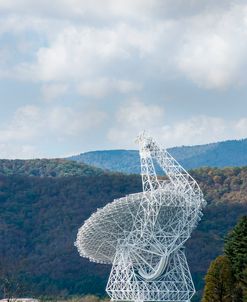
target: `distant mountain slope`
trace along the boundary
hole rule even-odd
[[[105,173],[101,168],[92,167],[87,164],[71,161],[63,159],[44,159],[22,160],[12,160],[0,159],[0,175],[4,175],[8,176],[13,175],[40,176],[38,177],[51,177],[74,176],[92,176],[101,175]]]
[[[191,169],[208,166],[209,167],[226,167],[243,166],[247,165],[247,139],[241,140],[233,140],[203,145],[178,147],[167,149],[186,169]],[[110,150],[108,151],[95,151],[83,153],[79,155],[70,157],[68,159],[79,162],[84,162],[91,165],[105,169],[127,173],[140,173],[140,164],[138,151],[134,150]],[[162,173],[159,169],[157,173]]]
[[[140,174],[140,164],[139,155],[138,151],[134,150],[108,150],[104,151],[94,151],[83,153],[79,155],[69,157],[70,160],[79,162],[83,162],[93,166],[102,168],[103,169],[107,169],[113,171],[117,171],[125,173],[132,174],[130,173]]]

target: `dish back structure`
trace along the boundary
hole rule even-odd
[[[146,301],[189,302],[195,291],[193,283],[184,252],[184,244],[187,240],[200,219],[202,208],[205,204],[202,193],[197,183],[178,163],[166,150],[160,148],[152,138],[147,136],[143,133],[137,139],[140,150],[141,171],[143,192],[128,195],[122,198],[113,201],[92,215],[79,230],[75,244],[81,256],[86,257],[95,262],[101,263],[112,264],[112,267],[106,290],[113,301]],[[159,165],[167,176],[162,179],[158,178],[155,171],[155,164]]]

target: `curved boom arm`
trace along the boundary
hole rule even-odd
[[[156,174],[153,162],[154,158],[167,176],[172,184],[176,187],[184,192],[189,192],[194,195],[198,195],[202,196],[201,191],[197,183],[187,171],[165,150],[160,148],[152,138],[145,135],[143,132],[137,139],[140,147],[141,171],[143,186],[143,190],[147,192],[157,189],[161,186]]]

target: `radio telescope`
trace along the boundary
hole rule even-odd
[[[106,289],[112,301],[144,301],[189,302],[195,291],[193,283],[184,252],[184,244],[202,216],[201,210],[205,204],[202,193],[197,183],[178,163],[166,150],[160,148],[152,138],[142,133],[137,140],[139,144],[143,192],[128,195],[122,198],[113,201],[92,215],[79,230],[75,244],[81,256],[89,258],[93,262],[112,264],[112,268]],[[155,171],[156,163],[160,166],[166,175],[163,179],[158,178]]]

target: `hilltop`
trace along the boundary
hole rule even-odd
[[[90,166],[84,163],[71,161],[63,159],[42,159],[20,160],[18,159],[14,160],[0,159],[0,175],[4,175],[8,176],[13,175],[25,176],[48,177],[53,177],[76,176],[92,176],[101,175],[105,173],[102,169],[95,167]]]

